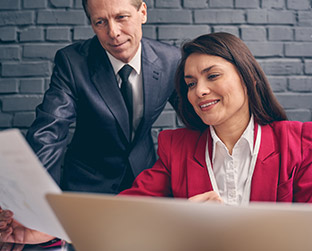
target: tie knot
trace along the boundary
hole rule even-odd
[[[128,80],[128,78],[133,68],[130,65],[126,64],[119,70],[119,72],[118,73],[122,81],[123,82],[127,82]]]

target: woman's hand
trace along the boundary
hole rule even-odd
[[[12,245],[9,244],[12,243],[23,244],[21,245],[14,245],[18,248],[24,244],[36,244],[46,242],[54,238],[53,236],[31,229],[25,227],[13,218],[13,213],[9,210],[2,210],[0,206],[0,250],[11,250],[5,248],[9,246],[12,248]],[[15,250],[22,250],[20,249],[12,249]]]
[[[188,200],[196,202],[201,202],[212,201],[220,203],[223,203],[223,201],[221,197],[214,191],[211,191],[207,192],[190,197]]]

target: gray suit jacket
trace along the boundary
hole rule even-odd
[[[49,89],[45,93],[43,101],[36,109],[36,119],[28,131],[27,139],[41,161],[55,180],[66,190],[108,193],[117,193],[129,165],[135,177],[143,170],[152,166],[155,161],[155,155],[151,133],[151,126],[160,114],[174,89],[174,75],[180,55],[179,50],[175,47],[152,40],[142,38],[142,68],[143,74],[144,112],[143,117],[133,141],[129,143],[129,124],[127,109],[118,86],[114,72],[106,53],[95,36],[91,39],[73,44],[56,52],[54,68]],[[68,144],[70,124],[75,123],[75,130],[69,145]],[[60,166],[64,163],[63,170]],[[65,157],[62,155],[66,151]]]

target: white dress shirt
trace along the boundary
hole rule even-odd
[[[231,155],[225,145],[216,134],[215,130],[210,125],[210,130],[213,141],[213,148],[212,157],[213,171],[219,192],[219,193],[225,204],[232,205],[239,205],[241,204],[244,191],[248,176],[252,174],[250,171],[251,162],[254,145],[254,120],[252,116],[248,125],[241,137],[236,143],[234,147]],[[250,186],[245,188],[247,188],[250,194]]]
[[[133,125],[132,140],[136,131],[141,120],[143,115],[143,86],[141,66],[141,42],[140,44],[137,52],[133,58],[128,64],[134,69],[131,73],[128,80],[132,87],[133,97]],[[118,73],[120,71],[119,70],[126,64],[115,58],[108,52],[107,53],[107,54],[113,67],[117,80],[120,89],[121,85],[121,79]]]

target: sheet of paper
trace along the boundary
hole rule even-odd
[[[41,231],[68,241],[70,241],[69,238],[53,212],[45,198],[46,193],[61,193],[61,190],[44,168],[18,129],[10,129],[0,132],[0,206],[5,209],[11,209],[14,213],[14,218],[27,227]]]

